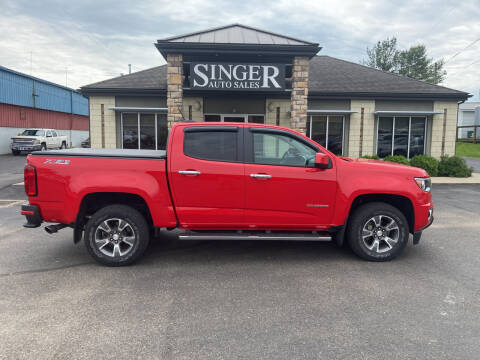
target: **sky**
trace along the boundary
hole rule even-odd
[[[63,85],[75,88],[128,73],[128,64],[132,65],[133,72],[164,64],[164,60],[153,44],[157,39],[234,23],[239,23],[298,38],[319,43],[322,48],[318,55],[327,55],[358,63],[366,58],[366,48],[388,37],[396,36],[401,49],[424,43],[430,56],[433,60],[444,59],[447,77],[442,85],[471,93],[474,97],[469,101],[480,101],[480,0],[445,1],[439,0],[412,0],[398,1],[376,0],[319,0],[315,1],[287,0],[245,0],[237,1],[195,0],[154,0],[148,1],[96,0],[48,1],[0,0],[0,65]]]

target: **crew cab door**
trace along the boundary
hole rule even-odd
[[[274,129],[252,127],[245,130],[245,169],[246,195],[245,216],[248,228],[279,229],[325,229],[330,222],[333,214],[336,191],[336,170],[333,166],[328,169],[314,168],[315,153],[321,150],[303,138],[290,132]]]
[[[173,201],[181,227],[198,229],[202,228],[215,229],[238,228],[244,226],[244,199],[245,195],[243,149],[243,128],[239,126],[193,126],[176,127],[171,140],[168,158],[169,170],[169,177]]]

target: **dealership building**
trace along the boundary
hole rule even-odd
[[[382,158],[392,154],[410,157],[421,153],[439,157],[443,154],[454,154],[455,146],[458,105],[470,97],[468,93],[404,77],[328,56],[317,56],[321,48],[318,44],[238,24],[158,40],[155,45],[168,64],[84,86],[80,91],[90,99],[90,131],[92,148],[107,148],[164,149],[169,128],[176,122],[185,120],[215,122],[247,122],[271,124],[292,128],[313,139],[336,154],[353,157],[377,154]]]

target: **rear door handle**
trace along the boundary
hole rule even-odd
[[[192,170],[182,170],[178,171],[179,174],[186,175],[191,175],[196,176],[202,174],[198,171]]]
[[[269,179],[273,176],[266,174],[250,174],[250,177],[254,178],[265,179]]]

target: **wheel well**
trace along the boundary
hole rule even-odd
[[[85,196],[82,200],[77,217],[77,222],[84,223],[86,222],[86,217],[90,216],[103,207],[114,204],[121,204],[129,206],[137,210],[143,215],[150,226],[153,226],[153,222],[149,208],[145,200],[141,196],[134,194],[113,192],[111,193],[92,193]]]
[[[409,230],[413,233],[414,227],[414,210],[413,206],[411,202],[407,197],[399,195],[387,194],[367,194],[358,196],[353,202],[350,211],[351,214],[355,209],[364,204],[372,202],[383,202],[395,207],[403,213],[408,222],[409,226]]]

